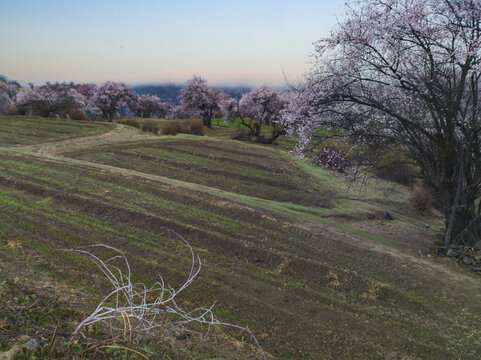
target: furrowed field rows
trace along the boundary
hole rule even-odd
[[[111,206],[116,206],[131,211],[130,216],[135,212],[142,214],[149,214],[176,222],[181,226],[194,229],[199,226],[209,232],[217,232],[221,231],[223,236],[233,237],[241,230],[249,229],[252,233],[246,238],[255,239],[258,232],[265,224],[256,228],[252,219],[256,216],[250,211],[239,207],[225,213],[224,203],[222,199],[210,198],[206,196],[184,194],[181,190],[153,184],[148,182],[112,175],[99,171],[75,169],[74,167],[30,159],[20,162],[15,157],[7,160],[3,157],[0,165],[3,165],[2,176],[15,186],[24,186],[35,192],[42,193],[51,191],[53,196],[62,197],[67,201],[85,202],[87,198],[98,202],[98,207],[107,203]]]
[[[242,249],[247,245],[261,245],[266,248],[276,248],[280,253],[290,251],[307,258],[315,259],[319,255],[312,256],[316,243],[307,237],[308,231],[283,222],[248,208],[239,206],[209,195],[169,186],[164,186],[157,183],[124,176],[114,176],[105,172],[32,159],[4,156],[0,161],[1,179],[4,183],[36,193],[43,194],[96,213],[100,216],[126,221],[162,219],[176,225],[179,229],[193,233],[198,232],[198,236],[215,238],[217,242],[231,243],[234,249]],[[293,228],[297,234],[294,238],[288,228]],[[273,258],[278,261],[279,255]]]
[[[77,137],[88,136],[105,132],[113,128],[112,124],[94,122],[80,121],[65,121],[65,119],[49,119],[40,117],[36,118],[31,117],[27,118],[19,116],[0,116],[0,143],[2,146],[19,144],[22,145],[42,143],[45,142],[63,140]]]
[[[106,218],[132,222],[143,221],[148,227],[155,223],[169,223],[197,237],[212,238],[214,242],[228,243],[237,254],[244,253],[246,246],[277,249],[278,254],[289,252],[313,261],[333,256],[324,249],[319,247],[319,237],[312,236],[312,230],[308,225],[298,226],[246,207],[242,207],[216,197],[171,186],[162,186],[158,183],[129,176],[115,176],[107,172],[75,166],[24,158],[20,162],[18,157],[3,157],[0,163],[3,176],[8,178],[9,183],[17,187],[22,186],[28,190],[54,197],[82,208]],[[360,263],[358,255],[354,250],[350,257],[345,253],[336,260],[348,268],[355,268],[355,264]],[[258,263],[273,256],[259,250],[250,250],[256,254]],[[328,231],[322,230],[321,240],[332,242],[331,238],[336,236]],[[275,255],[272,261],[277,265],[280,255]]]
[[[89,290],[93,294],[102,295],[106,291],[97,277],[84,277],[85,271],[92,273],[93,267],[76,256],[55,252],[56,248],[73,247],[95,243],[105,243],[122,249],[133,259],[132,266],[138,279],[147,281],[160,272],[174,284],[182,281],[189,265],[186,250],[181,243],[166,232],[165,226],[185,236],[201,255],[205,267],[200,278],[184,295],[190,304],[203,305],[218,301],[217,314],[226,320],[245,325],[261,335],[265,349],[282,358],[313,358],[323,347],[327,358],[369,358],[374,349],[402,349],[405,345],[404,339],[420,333],[411,344],[411,351],[446,359],[465,351],[461,343],[448,348],[447,341],[461,336],[473,328],[476,315],[464,309],[462,327],[455,316],[439,317],[438,312],[448,313],[455,309],[474,308],[465,294],[443,293],[443,286],[435,283],[426,288],[430,274],[419,266],[406,268],[402,257],[373,252],[336,239],[353,237],[348,233],[302,220],[303,225],[208,194],[172,186],[130,175],[115,174],[102,169],[43,160],[22,155],[1,154],[0,159],[0,233],[3,248],[47,275]],[[8,242],[20,243],[22,251],[8,248]],[[272,163],[268,155],[262,164],[267,167]]]
[[[260,147],[253,148],[241,145],[232,145],[228,147],[217,141],[193,140],[178,140],[164,139],[160,141],[144,142],[140,144],[129,144],[106,146],[64,155],[70,157],[121,167],[181,180],[211,186],[241,194],[267,199],[319,206],[329,206],[328,192],[316,185],[312,179],[304,173],[294,164]]]

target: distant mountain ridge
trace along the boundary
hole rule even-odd
[[[171,84],[145,84],[141,85],[133,86],[132,88],[138,95],[145,94],[149,94],[158,96],[161,100],[175,104],[180,105],[178,98],[180,91],[185,85]],[[248,92],[252,90],[252,87],[244,86],[218,86],[230,96],[239,99],[243,94]]]

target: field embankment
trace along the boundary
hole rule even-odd
[[[203,260],[203,269],[197,280],[179,300],[185,306],[209,305],[216,302],[215,313],[222,320],[248,327],[257,337],[269,357],[280,359],[379,359],[391,356],[419,359],[479,359],[481,344],[481,283],[476,276],[420,252],[434,237],[439,221],[433,213],[427,219],[415,214],[403,189],[398,187],[387,196],[383,191],[385,184],[373,184],[368,191],[349,189],[344,180],[326,171],[315,169],[280,150],[221,139],[183,135],[175,137],[152,137],[122,126],[61,120],[71,126],[54,139],[49,130],[51,123],[32,118],[1,117],[0,122],[0,140],[0,159],[0,320],[0,351],[9,345],[8,340],[27,333],[48,344],[58,321],[60,336],[67,337],[76,322],[95,307],[96,302],[110,290],[92,264],[77,256],[55,250],[100,243],[122,249],[129,257],[136,280],[150,283],[158,272],[172,285],[181,284],[190,266],[187,249],[164,228],[172,229],[187,239]],[[204,344],[191,344],[179,338],[176,346],[160,341],[148,342],[148,350],[138,349],[152,358],[190,359],[256,359],[259,355],[246,336],[228,328],[218,328]],[[11,119],[19,121],[18,128],[38,129],[35,136],[15,129]],[[91,339],[108,335],[97,329],[84,334]],[[58,345],[55,354],[65,354],[65,347]],[[384,217],[386,210],[395,218],[390,221]]]

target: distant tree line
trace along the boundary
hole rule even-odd
[[[53,116],[68,117],[79,120],[85,119],[89,115],[111,121],[120,114],[127,115],[134,115],[140,117],[165,117],[175,112],[175,105],[164,101],[153,95],[144,94],[140,95],[136,93],[124,83],[118,82],[107,82],[99,86],[92,84],[56,83],[48,83],[38,86],[31,84],[27,87],[22,87],[18,82],[8,80],[4,75],[0,79],[0,113],[6,113],[24,115],[33,115],[46,117]]]
[[[206,80],[195,75],[182,87],[175,85],[137,87],[133,89],[121,82],[108,81],[98,86],[94,84],[56,83],[48,83],[38,86],[31,84],[25,88],[3,76],[0,80],[0,112],[5,113],[49,117],[54,116],[67,117],[79,120],[96,117],[109,121],[120,115],[133,115],[146,118],[157,117],[200,118],[206,127],[211,127],[214,116],[223,117],[226,122],[238,120],[248,131],[248,135],[263,143],[271,143],[286,131],[283,125],[283,111],[288,101],[288,93],[265,86],[254,89],[243,87],[234,87],[224,88],[208,86]],[[162,98],[149,92],[155,91],[161,92]],[[170,96],[176,96],[177,107]],[[165,101],[167,96],[172,102]]]
[[[185,85],[173,84],[149,84],[145,85],[141,85],[135,86],[132,88],[138,95],[145,94],[154,95],[158,97],[164,101],[172,103],[176,105],[180,105],[179,96],[182,89]],[[236,99],[240,99],[242,95],[251,91],[253,87],[241,86],[222,86],[218,87],[225,92],[229,96]]]

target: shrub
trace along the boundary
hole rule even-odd
[[[202,136],[204,135],[205,129],[202,120],[198,119],[192,119],[190,122],[190,130],[192,134]]]
[[[86,117],[85,116],[84,112],[81,111],[76,109],[73,109],[69,111],[70,119],[75,120],[85,120]]]
[[[86,115],[87,120],[92,121],[104,121],[104,120],[101,115],[93,113],[89,113],[91,114]]]
[[[383,179],[396,182],[405,185],[411,185],[413,176],[413,170],[405,160],[402,149],[398,146],[390,150],[385,151],[377,162],[376,166],[374,171],[377,176]]]
[[[411,203],[416,210],[421,214],[424,214],[435,205],[435,200],[433,194],[426,188],[422,186],[417,186],[412,190],[410,198]]]
[[[19,112],[16,106],[11,106],[7,108],[7,114],[10,115],[19,115]]]
[[[58,117],[62,119],[69,119],[70,117],[67,110],[62,110],[58,112]],[[49,117],[51,117],[50,114]]]
[[[185,121],[180,121],[178,122],[177,122],[179,126],[179,133],[192,134],[189,123]]]
[[[168,121],[163,124],[161,128],[161,133],[164,135],[177,135],[180,129],[180,125],[178,122],[174,121]]]
[[[117,124],[118,123],[125,125],[130,126],[137,128],[141,128],[141,124],[135,119],[131,118],[125,118],[117,120]]]
[[[152,120],[145,120],[147,121],[143,122],[142,127],[141,126],[142,131],[146,131],[151,132],[155,134],[159,134],[160,127],[159,126],[159,122]]]

